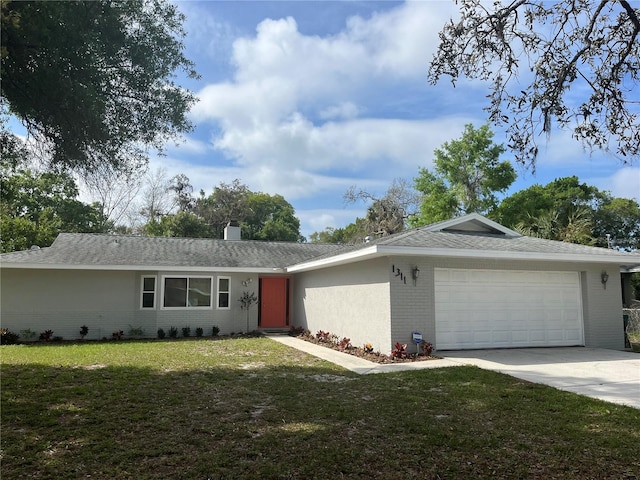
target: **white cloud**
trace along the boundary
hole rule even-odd
[[[355,118],[360,114],[360,110],[358,106],[351,102],[343,102],[336,105],[331,105],[326,108],[320,112],[320,116],[323,120],[346,119],[351,119]]]
[[[234,44],[233,61],[237,69],[234,81],[208,85],[199,92],[200,101],[191,112],[197,121],[214,121],[222,127],[213,140],[215,146],[243,166],[266,166],[290,170],[294,168],[319,171],[337,167],[357,169],[374,162],[408,165],[425,164],[434,149],[444,141],[441,133],[456,123],[456,131],[462,131],[462,123],[455,120],[432,122],[421,120],[399,120],[391,118],[357,118],[361,111],[351,97],[364,95],[365,91],[375,92],[376,84],[400,77],[409,82],[423,82],[427,62],[438,40],[436,33],[449,10],[428,2],[410,2],[367,19],[351,17],[342,33],[331,36],[305,36],[299,32],[294,18],[266,19],[257,26],[255,38],[238,38]],[[314,116],[326,122],[316,125]]]
[[[358,217],[363,218],[366,214],[366,209],[348,209],[320,209],[296,210],[296,216],[300,219],[302,224],[306,227],[300,233],[307,237],[312,233],[323,231],[328,227],[338,228],[342,228],[355,221]]]
[[[640,202],[640,167],[622,167],[609,176],[605,177],[590,179],[587,183],[596,185],[600,189],[610,191],[614,197],[629,198]]]

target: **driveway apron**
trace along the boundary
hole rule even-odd
[[[560,389],[619,404],[640,408],[640,355],[630,352],[580,347],[568,348],[537,348],[513,349],[473,350],[438,352],[438,354],[455,363],[475,366],[504,373],[528,381],[547,385]]]

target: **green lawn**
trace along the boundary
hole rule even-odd
[[[2,478],[183,479],[294,478],[435,478],[607,478],[630,479],[640,474],[640,410],[598,401],[468,366],[379,375],[360,376],[265,338],[70,344],[1,347],[1,409]]]

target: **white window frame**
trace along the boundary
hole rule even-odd
[[[157,303],[157,296],[158,288],[157,275],[141,275],[140,292],[140,310],[152,310],[156,309]],[[153,306],[149,307],[144,306],[144,293],[153,293]],[[147,278],[154,278],[154,288],[153,292],[144,289],[144,284]]]
[[[213,301],[213,286],[214,284],[212,276],[198,275],[190,275],[178,274],[172,275],[163,275],[161,285],[161,297],[160,310],[213,310],[212,300],[209,306],[189,306],[188,301],[189,279],[210,279],[210,297]],[[187,279],[187,291],[186,306],[170,307],[164,306],[166,278],[183,278]]]
[[[216,284],[216,308],[219,310],[231,310],[231,277],[227,276],[218,276]],[[228,306],[224,307],[220,307],[220,294],[225,292],[228,296]],[[228,280],[228,291],[221,291],[220,286],[220,280]]]

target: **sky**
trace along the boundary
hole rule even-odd
[[[366,214],[366,204],[345,205],[343,194],[352,185],[381,197],[395,177],[413,181],[421,167],[432,168],[433,151],[447,141],[459,138],[468,122],[478,127],[486,122],[488,85],[478,81],[461,81],[455,87],[446,79],[434,86],[427,82],[427,67],[437,47],[439,29],[457,12],[454,0],[406,2],[262,1],[177,1],[178,8],[186,15],[185,55],[194,62],[201,79],[179,79],[181,84],[195,93],[199,100],[189,115],[195,127],[179,146],[167,145],[166,156],[151,158],[151,169],[164,168],[170,176],[181,173],[188,175],[196,193],[202,188],[208,195],[221,182],[229,183],[238,178],[253,191],[281,195],[294,206],[304,237],[329,227],[343,227]],[[508,193],[575,174],[582,181],[621,197],[640,199],[640,165],[626,166],[612,156],[598,152],[591,154],[570,138],[570,132],[554,131],[549,139],[539,138],[540,153],[535,174],[515,165],[519,177]],[[505,143],[504,132],[494,127],[495,143]],[[501,159],[511,159],[508,150]]]

